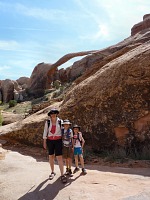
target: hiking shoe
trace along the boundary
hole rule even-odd
[[[72,177],[73,177],[73,175],[71,169],[69,169],[69,176]]]
[[[84,168],[82,168],[82,174],[86,175],[87,173],[86,169]]]
[[[78,172],[80,170],[79,167],[76,167],[73,172],[74,173]]]
[[[63,174],[60,178],[61,182],[63,183],[67,183],[67,177],[64,175]]]
[[[65,175],[69,175],[69,168],[66,168],[66,170]]]
[[[56,174],[57,173],[53,172],[49,175],[49,179],[52,180]]]

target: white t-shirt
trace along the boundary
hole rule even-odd
[[[82,141],[82,133],[80,132],[80,133],[74,134],[73,138],[74,138],[74,146],[75,148],[81,147],[81,142],[80,141]],[[78,139],[78,134],[79,134],[79,139]],[[80,141],[79,140],[80,140]]]

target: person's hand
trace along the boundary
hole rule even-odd
[[[43,148],[46,149],[47,149],[46,139],[45,141],[44,139],[43,144]]]

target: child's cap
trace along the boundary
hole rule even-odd
[[[78,126],[77,124],[73,126],[73,130],[75,128],[78,128],[80,131],[80,126]]]
[[[63,121],[62,125],[66,124],[71,125],[71,122],[70,121],[66,119],[66,120]]]

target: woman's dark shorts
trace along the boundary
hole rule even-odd
[[[55,156],[59,156],[62,155],[62,139],[55,140],[51,140],[47,139],[47,143],[48,151],[49,155],[51,155],[55,154]]]

